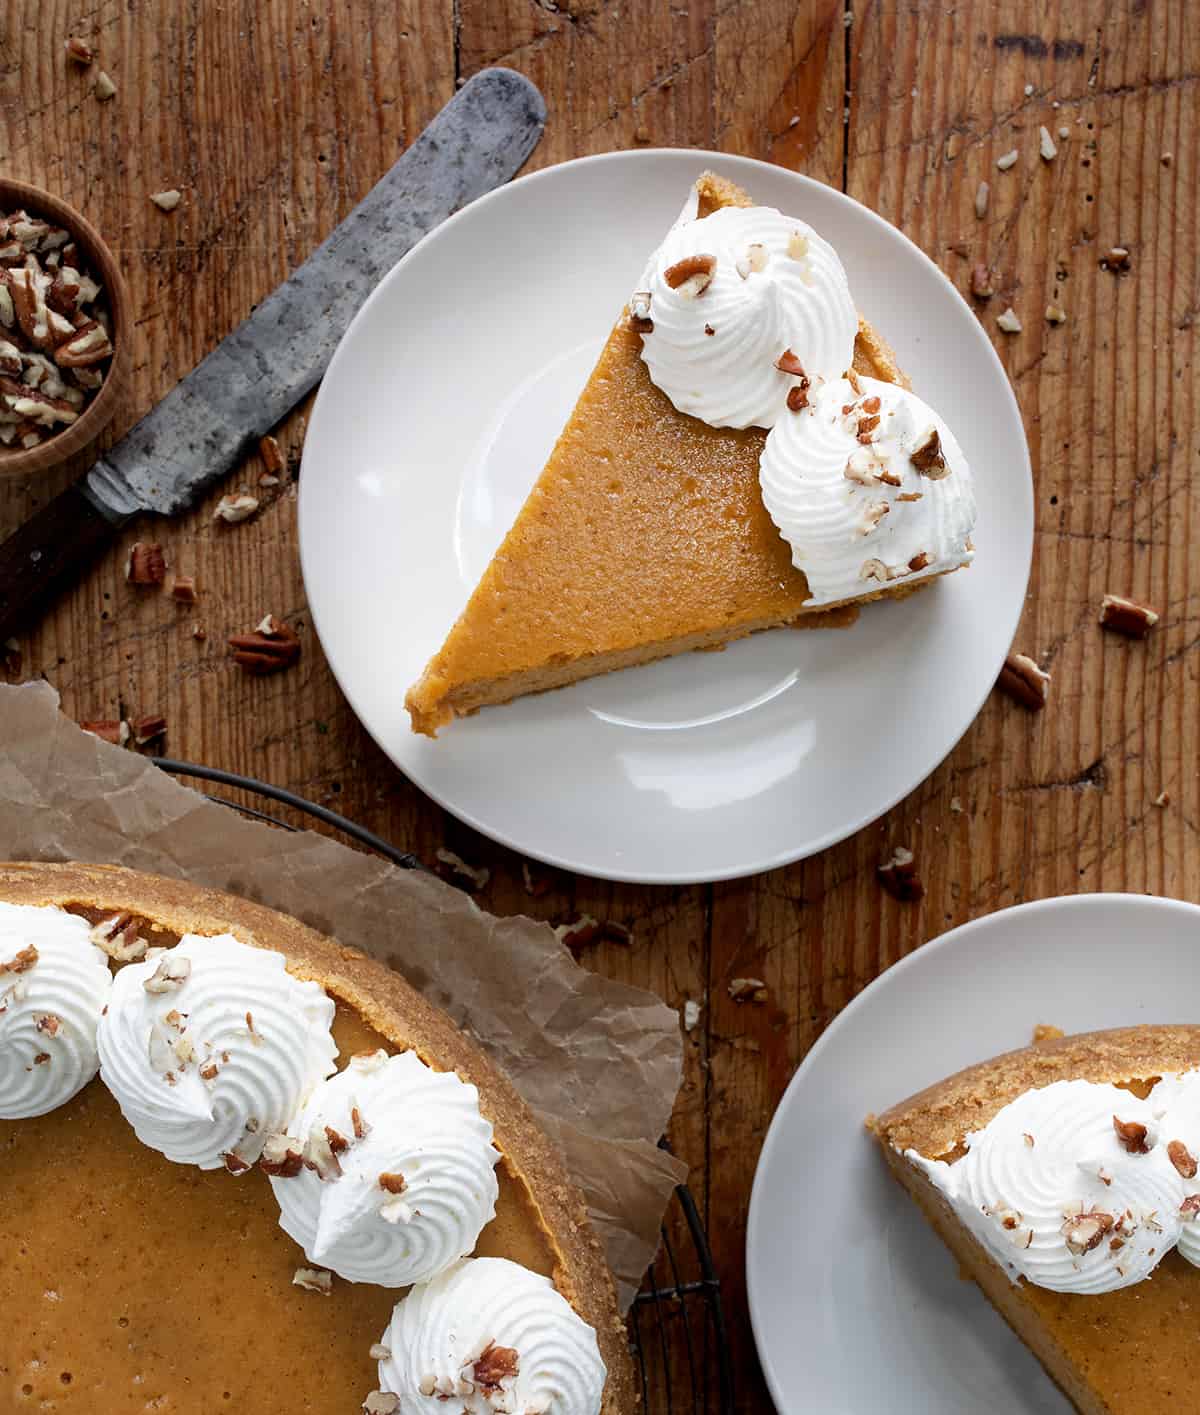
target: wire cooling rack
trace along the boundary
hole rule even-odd
[[[652,1415],[730,1415],[734,1408],[732,1369],[720,1290],[704,1227],[690,1189],[681,1184],[662,1227],[660,1247],[629,1312],[627,1327],[645,1412]],[[425,869],[420,859],[331,810],[284,789],[245,776],[164,757],[154,757],[153,763],[168,773],[235,790],[325,824],[405,869]],[[210,800],[290,832],[302,828],[258,806],[206,791]]]

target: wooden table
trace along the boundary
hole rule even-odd
[[[1029,600],[1016,644],[1054,674],[1048,710],[1036,716],[995,695],[944,766],[882,821],[808,862],[742,882],[674,889],[614,886],[533,871],[549,892],[529,893],[520,857],[474,835],[427,801],[373,747],[338,691],[309,625],[294,537],[303,411],[279,430],[290,473],[252,522],[214,527],[215,492],[193,515],[152,528],[178,571],[195,574],[203,594],[195,611],[124,583],[124,547],[108,556],[21,644],[22,676],[44,675],[78,719],[165,713],[171,754],[250,773],[324,801],[429,859],[444,845],[492,873],[479,899],[491,910],[567,920],[583,912],[630,927],[633,939],[585,949],[584,965],[656,990],[673,1005],[701,1001],[670,1141],[688,1161],[725,1287],[741,1410],[765,1408],[745,1308],[742,1240],[752,1173],[770,1113],[799,1061],[836,1012],[884,967],[953,924],[1024,899],[1080,890],[1125,889],[1200,898],[1197,724],[1200,719],[1200,578],[1191,568],[1192,533],[1200,531],[1197,205],[1200,8],[1180,0],[940,0],[725,0],[456,0],[251,0],[9,4],[0,11],[0,147],[6,172],[52,188],[85,210],[116,245],[138,311],[133,392],[120,426],[127,427],[268,293],[360,198],[467,75],[501,62],[524,70],[547,95],[550,122],[531,167],[634,144],[693,145],[764,157],[843,188],[905,230],[964,291],[977,261],[994,269],[997,294],[978,309],[1019,394],[1036,470],[1037,537]],[[230,663],[224,640],[269,612],[288,620],[305,640],[300,666],[273,678],[249,679]],[[1131,594],[1159,609],[1163,621],[1144,645],[1100,633],[1096,609],[1105,590]],[[915,906],[885,896],[874,877],[879,858],[898,843],[915,850],[926,896]],[[102,105],[62,50],[69,31],[91,35],[119,92]],[[58,486],[0,484],[0,529],[11,529]],[[763,979],[766,1002],[736,1003],[727,991],[734,976]],[[152,206],[149,194],[175,186],[185,198],[173,215]],[[250,462],[220,490],[255,489],[262,466]],[[1100,267],[1111,246],[1129,248],[1127,275]],[[1004,335],[995,316],[1011,303],[1024,330]],[[1036,155],[1043,123],[1059,149],[1050,163]],[[992,186],[986,217],[974,215],[980,180]],[[1052,302],[1068,313],[1058,328],[1043,319]],[[1013,148],[1018,163],[1002,173],[995,160]]]

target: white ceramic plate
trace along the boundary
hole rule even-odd
[[[1071,1406],[974,1285],[960,1280],[955,1262],[888,1171],[862,1121],[964,1066],[1029,1043],[1035,1024],[1048,1022],[1072,1032],[1146,1023],[1196,1023],[1200,907],[1137,895],[1087,895],[1044,901],[998,912],[945,934],[884,973],[842,1012],[810,1052],[785,1092],[763,1146],[752,1195],[746,1246],[750,1308],[760,1356],[778,1411],[850,1415],[1070,1415]],[[1080,978],[1096,978],[1096,987],[1079,987]]]
[[[479,830],[534,857],[591,875],[643,882],[711,881],[767,869],[819,851],[875,819],[937,767],[976,715],[1011,644],[1025,591],[1032,545],[1032,483],[1022,424],[1007,378],[977,319],[933,264],[899,232],[842,193],[777,167],[713,153],[651,150],[573,161],[520,180],[476,202],[431,234],[386,277],[351,326],[324,379],[306,439],[300,493],[300,544],[305,582],[317,630],[343,692],[385,753],[433,798]],[[976,471],[980,515],[976,566],[907,601],[870,607],[852,630],[832,632],[773,631],[714,654],[692,654],[523,700],[453,724],[434,742],[411,734],[402,698],[455,619],[536,479],[621,306],[699,172],[711,165],[766,202],[804,217],[839,249],[859,305],[896,348],[903,367],[955,429]]]

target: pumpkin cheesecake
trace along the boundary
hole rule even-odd
[[[964,1070],[890,1109],[870,1123],[890,1167],[960,1263],[1083,1415],[1157,1415],[1200,1408],[1200,1372],[1191,1350],[1200,1299],[1200,1026],[1141,1026],[1046,1040]]]
[[[280,914],[226,894],[105,866],[0,864],[0,1151],[5,1156],[0,1228],[0,1410],[115,1415],[153,1410],[181,1415],[292,1410],[324,1415],[465,1411],[470,1415],[615,1415],[635,1409],[632,1369],[611,1278],[576,1187],[512,1085],[458,1028],[392,971]]]
[[[695,649],[711,649],[773,626],[846,625],[866,599],[902,595],[970,562],[974,505],[967,462],[946,424],[913,394],[887,343],[855,310],[843,268],[833,249],[803,222],[760,206],[730,181],[704,174],[616,324],[540,477],[457,622],[405,698],[413,730],[428,735],[481,707]]]

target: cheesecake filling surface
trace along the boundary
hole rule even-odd
[[[1172,1247],[1193,1265],[1200,1263],[1200,1070],[1161,1077],[1145,1099],[1122,1087],[1079,1080],[1063,1081],[1025,1092],[963,1141],[966,1153],[949,1162],[906,1150],[905,1157],[924,1171],[968,1229],[1010,1277],[1061,1292],[1091,1294],[1113,1291],[1147,1279]]]
[[[781,356],[789,350],[810,379],[838,379],[851,365],[858,320],[844,269],[834,249],[807,224],[767,206],[725,207],[698,218],[698,193],[694,188],[680,216],[647,264],[639,290],[631,297],[630,312],[643,323],[642,357],[653,383],[668,396],[676,409],[715,427],[768,428],[784,415],[797,378],[776,366]]]
[[[396,1288],[428,1280],[474,1250],[482,1230],[495,1216],[498,1185],[495,1168],[501,1157],[492,1143],[492,1125],[480,1114],[477,1089],[451,1072],[435,1072],[411,1052],[390,1056],[378,1051],[352,1058],[345,1070],[318,1086],[287,1135],[270,1142],[263,1157],[281,1212],[280,1225],[303,1249],[308,1259],[351,1281]]]
[[[300,981],[286,971],[284,955],[246,945],[229,935],[207,938],[188,935],[172,948],[122,968],[114,980],[111,1001],[97,1031],[102,1077],[140,1141],[175,1162],[242,1173],[258,1160],[268,1135],[285,1130],[316,1084],[334,1071],[337,1051],[331,1032],[335,1006],[316,983]]]
[[[574,1312],[548,1279],[504,1258],[467,1258],[431,1282],[414,1287],[398,1304],[381,1342],[380,1390],[399,1397],[398,1411],[422,1415],[442,1415],[450,1409],[472,1415],[598,1415],[607,1373],[593,1329]]]
[[[58,908],[0,903],[0,1119],[12,1120],[45,1115],[74,1096],[95,1076],[99,1064],[96,1037],[102,1011],[109,1000],[112,980],[105,953],[91,941],[89,923]]]
[[[793,564],[806,575],[813,605],[835,603],[878,590],[891,582],[933,577],[969,564],[973,558],[970,536],[976,520],[976,504],[970,468],[957,439],[941,417],[912,392],[892,383],[858,377],[835,379],[810,389],[805,406],[775,423],[768,436],[760,460],[760,484],[767,511],[791,548]]]

